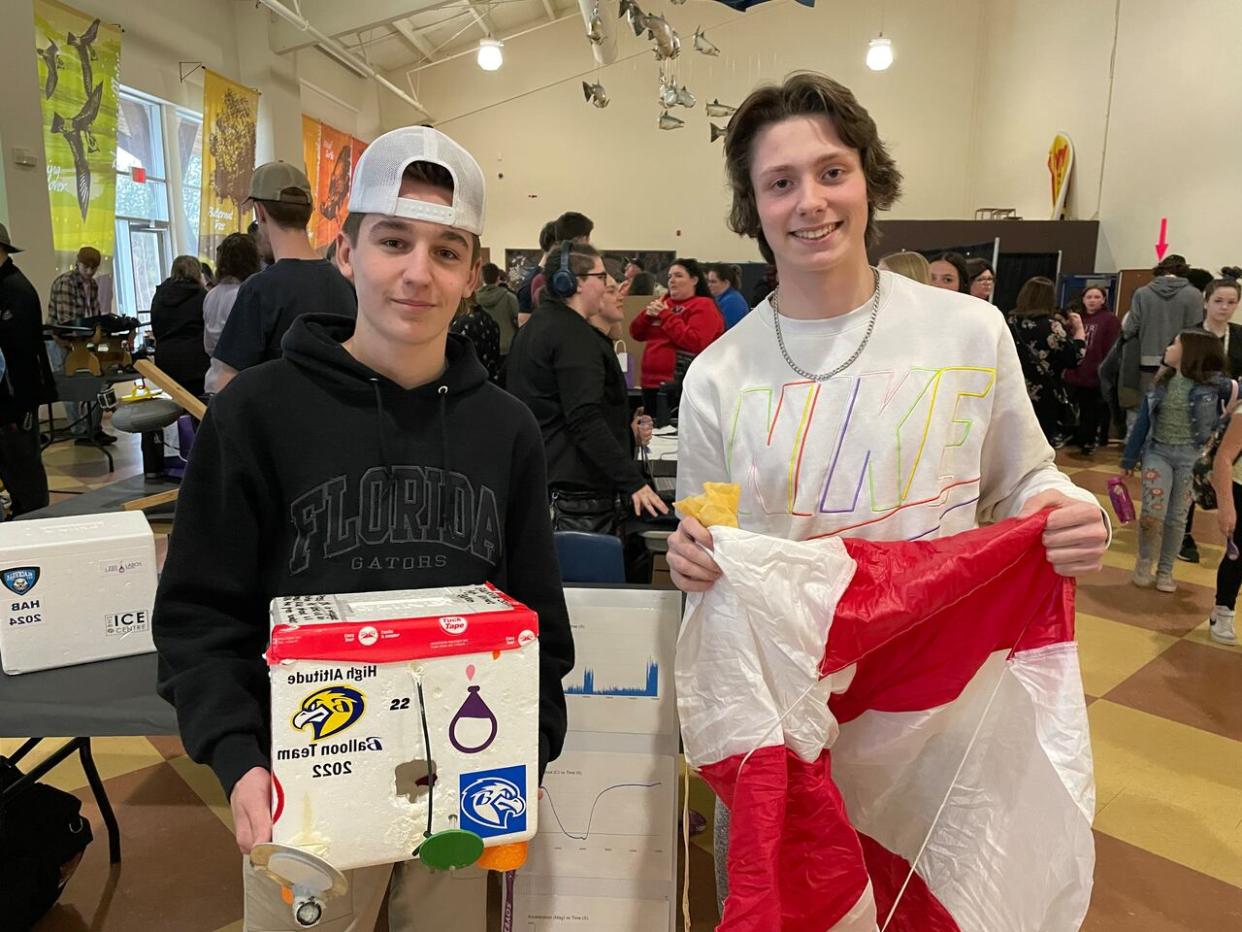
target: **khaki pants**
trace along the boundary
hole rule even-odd
[[[322,920],[313,928],[318,932],[372,932],[387,894],[390,932],[486,932],[487,898],[486,872],[473,868],[452,872],[432,872],[415,860],[393,864],[361,868],[346,872],[350,887],[345,894],[326,903]],[[282,900],[281,886],[256,869],[243,857],[245,900],[244,932],[301,932],[293,918],[291,907]]]

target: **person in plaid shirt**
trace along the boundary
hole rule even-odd
[[[53,279],[48,307],[48,323],[53,325],[69,323],[78,319],[99,316],[103,313],[99,300],[98,287],[95,277],[103,257],[95,247],[83,246],[78,252],[74,269]],[[76,443],[84,445],[104,445],[114,443],[116,438],[102,430],[102,411],[95,405],[88,414],[78,402],[65,402],[64,406]],[[65,347],[53,340],[47,341],[49,359],[54,370],[62,370],[67,352]]]
[[[75,269],[58,276],[52,283],[48,311],[48,322],[52,324],[64,324],[79,318],[98,316],[102,313],[98,295],[98,285],[94,277],[101,263],[101,253],[93,247],[85,246],[78,251]]]

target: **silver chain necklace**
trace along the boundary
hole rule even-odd
[[[878,269],[872,267],[874,277],[875,289],[867,329],[859,345],[852,355],[842,364],[829,372],[818,374],[809,372],[799,367],[792,359],[786,347],[781,329],[779,307],[779,288],[770,295],[770,302],[772,307],[774,326],[779,347],[786,363],[795,373],[806,379],[817,382],[823,382],[831,379],[851,366],[859,357],[867,345],[875,327],[880,301],[880,277]]]

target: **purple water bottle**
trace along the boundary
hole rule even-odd
[[[1108,480],[1108,493],[1115,514],[1119,522],[1124,525],[1136,520],[1136,513],[1132,499],[1124,478],[1116,475]]]

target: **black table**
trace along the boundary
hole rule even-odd
[[[172,734],[178,733],[173,708],[156,695],[156,655],[151,653],[14,676],[0,673],[0,735],[31,736],[9,759],[16,764],[48,736],[77,735],[0,792],[0,810],[16,802],[22,792],[73,753],[78,754],[108,831],[110,862],[120,862],[119,828],[91,754],[91,737]]]
[[[177,733],[174,709],[156,694],[156,654],[150,653],[43,671],[15,675],[0,674],[0,736],[47,737],[65,735],[102,736],[139,736]]]
[[[121,511],[123,505],[127,502],[180,487],[180,481],[168,477],[146,478],[140,474],[84,493],[72,495],[62,501],[22,515],[18,520],[85,515]],[[176,503],[170,503],[166,508],[172,510]]]

